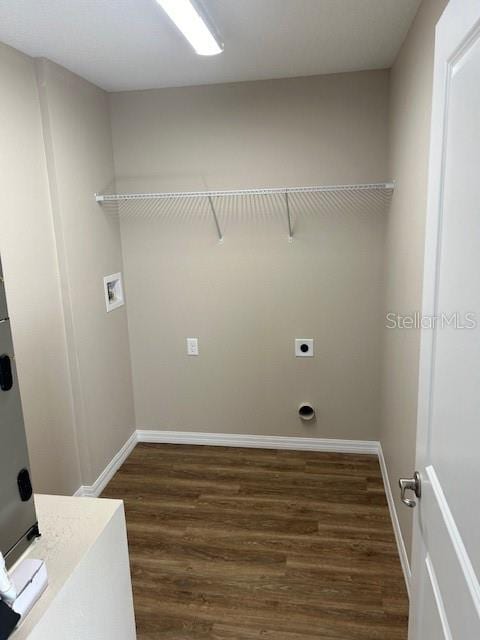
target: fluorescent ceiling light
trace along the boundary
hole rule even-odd
[[[220,54],[223,50],[223,44],[221,44],[214,33],[213,29],[208,25],[206,20],[200,13],[198,9],[191,0],[156,0],[193,47],[197,54],[207,56]]]

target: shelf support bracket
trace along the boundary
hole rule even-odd
[[[293,242],[293,233],[290,208],[288,191],[285,191],[285,200],[287,219],[288,227],[288,231],[289,233],[288,238],[289,242]]]
[[[208,199],[211,210],[214,220],[219,240],[222,243],[224,239],[221,230],[216,212],[213,202],[212,196],[208,196]]]

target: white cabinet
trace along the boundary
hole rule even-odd
[[[30,613],[12,636],[12,640],[134,640],[136,636],[124,511],[122,501],[112,500],[38,495],[35,499],[40,529],[42,536],[28,551],[27,557],[43,559],[46,563],[49,579],[49,586]]]

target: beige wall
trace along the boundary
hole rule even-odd
[[[73,493],[81,483],[63,315],[59,285],[59,273],[51,214],[39,102],[33,60],[10,48],[0,44],[0,76],[2,80],[0,106],[0,245],[20,383],[34,486],[37,491],[48,493]]]
[[[109,187],[114,179],[109,107],[106,93],[48,61],[35,61],[6,46],[0,45],[0,69],[2,78],[0,180],[1,252],[16,352],[34,484],[37,492],[72,494],[82,484],[92,484],[133,431],[135,426],[126,312],[123,308],[107,314],[103,294],[103,275],[122,270],[119,222],[113,217],[105,217],[94,201],[93,193]]]
[[[434,28],[446,4],[446,0],[424,0],[391,72],[390,105],[390,175],[397,182],[387,225],[385,261],[386,285],[386,312],[412,313],[421,309],[429,142],[434,50]],[[411,542],[411,511],[399,503],[397,485],[398,477],[412,475],[415,463],[417,395],[420,334],[414,330],[384,330],[383,392],[381,441],[384,450],[403,535],[409,551]]]
[[[57,240],[74,395],[76,419],[79,437],[83,484],[92,484],[135,429],[126,311],[125,307],[106,313],[103,289],[103,276],[123,270],[118,219],[113,216],[105,216],[94,200],[94,193],[112,186],[114,177],[109,108],[107,94],[93,85],[53,63],[44,60],[37,63],[55,232]]]
[[[383,216],[371,211],[308,211],[297,218],[295,242],[287,243],[285,213],[245,210],[235,215],[219,213],[225,229],[225,244],[218,245],[209,212],[187,209],[174,217],[167,212],[151,216],[152,209],[129,204],[121,216],[137,426],[143,428],[370,439],[378,437],[380,401],[380,343],[382,310]],[[167,190],[370,182],[387,179],[388,71],[113,94],[111,101],[117,186],[120,191]],[[293,337],[315,337],[316,358],[296,359],[293,354]],[[318,409],[318,423],[305,427],[295,415],[301,401],[312,401]],[[200,337],[200,358],[185,356],[185,337]]]

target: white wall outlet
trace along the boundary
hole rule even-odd
[[[193,356],[197,356],[199,355],[199,351],[198,338],[187,338],[187,355]]]
[[[314,357],[314,338],[295,338],[295,357]]]
[[[125,304],[122,279],[122,275],[121,272],[104,277],[104,291],[107,313]]]

